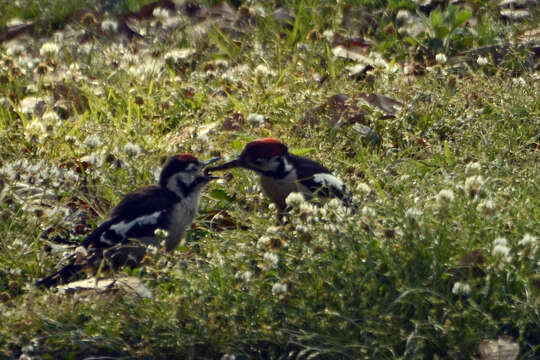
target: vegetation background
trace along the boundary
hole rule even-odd
[[[0,4],[0,358],[32,359],[126,358],[397,359],[540,359],[540,182],[539,9],[536,1],[357,0],[353,1],[292,0],[271,2],[19,0]],[[189,151],[202,158],[236,155],[250,139],[276,136],[294,151],[322,162],[343,179],[361,206],[354,215],[332,202],[320,207],[299,203],[289,224],[276,226],[274,213],[252,174],[238,170],[206,189],[197,221],[180,247],[171,255],[159,250],[149,254],[142,266],[106,276],[135,278],[141,290],[113,288],[81,291],[35,289],[32,284],[55,269],[64,257],[108,212],[126,192],[154,182],[164,156]]]

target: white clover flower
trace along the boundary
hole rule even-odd
[[[242,271],[238,272],[235,274],[235,278],[245,282],[249,282],[251,279],[253,275],[253,274],[251,271],[247,270],[246,271]]]
[[[126,154],[131,157],[136,157],[140,155],[142,150],[140,146],[139,145],[129,142],[125,144],[123,149]]]
[[[41,56],[46,57],[52,57],[56,56],[59,52],[60,48],[59,47],[56,43],[52,42],[45,42],[41,47],[39,52]]]
[[[439,54],[436,54],[435,59],[438,64],[445,64],[447,62],[447,58],[445,54],[441,53],[437,53]]]
[[[106,19],[102,21],[101,26],[102,30],[105,32],[116,32],[118,29],[118,22],[114,20],[110,19]]]
[[[95,153],[95,152],[81,158],[81,161],[86,162],[96,167],[100,167],[102,166],[104,162],[104,158],[103,154]]]
[[[311,51],[311,46],[310,48],[309,44],[303,42],[299,42],[297,45],[297,50],[302,51],[308,52]]]
[[[11,56],[17,56],[21,55],[25,53],[25,45],[17,40],[13,40],[5,43],[4,45],[6,49],[6,55]]]
[[[493,214],[496,208],[496,205],[494,201],[490,199],[483,199],[477,206],[477,211],[485,216],[488,216]]]
[[[64,174],[64,180],[67,182],[75,183],[76,182],[79,180],[79,176],[76,172],[71,169],[68,169]]]
[[[196,53],[196,50],[191,48],[185,48],[181,49],[174,49],[164,54],[164,60],[168,63],[176,63],[186,59]]]
[[[265,123],[265,119],[264,115],[252,113],[248,115],[247,120],[248,124],[258,127],[264,127]]]
[[[265,65],[264,64],[260,64],[254,69],[254,73],[255,75],[260,77],[265,76],[271,76],[275,75],[274,71],[273,71]]]
[[[36,84],[32,83],[26,86],[26,93],[31,94],[29,93],[34,94],[38,92],[38,88]]]
[[[99,136],[97,135],[88,135],[83,144],[89,148],[96,148],[100,146],[101,145],[101,141]]]
[[[474,197],[478,192],[485,182],[483,176],[479,175],[474,175],[467,178],[464,185],[466,192],[470,195]]]
[[[498,257],[507,258],[510,252],[510,250],[507,246],[501,245],[495,245],[492,251],[492,255],[496,257]]]
[[[502,237],[498,237],[493,241],[493,245],[495,246],[499,245],[503,246],[507,246],[508,244],[508,242],[506,238]]]
[[[69,144],[75,144],[77,142],[77,138],[75,136],[71,135],[67,135],[66,137],[65,135],[64,141]]]
[[[307,233],[309,232],[309,228],[307,226],[299,224],[295,226],[295,230],[300,233]]]
[[[482,66],[487,65],[489,61],[488,61],[487,57],[482,56],[478,56],[477,60],[476,61],[478,65]]]
[[[336,198],[332,198],[331,200],[326,203],[326,207],[330,209],[336,209],[342,206],[342,201]]]
[[[396,16],[396,20],[400,22],[406,22],[411,18],[411,14],[408,10],[402,9],[401,9],[397,12]]]
[[[159,228],[154,231],[154,235],[160,240],[164,240],[169,236],[169,232],[165,229]]]
[[[229,67],[229,62],[227,60],[223,59],[216,59],[214,62],[215,66],[219,68],[224,69]]]
[[[269,246],[270,242],[271,242],[271,238],[267,236],[261,236],[257,242],[257,248],[263,248]]]
[[[153,256],[157,255],[158,253],[158,248],[156,246],[152,245],[148,245],[147,248],[147,252]]]
[[[270,252],[266,252],[263,257],[264,262],[266,266],[266,269],[276,268],[278,264],[279,260],[279,256],[277,254]]]
[[[37,97],[29,96],[23,99],[20,104],[20,108],[23,113],[27,115],[32,115],[38,109],[45,105],[45,100],[41,98]]]
[[[469,284],[460,282],[455,282],[452,289],[452,293],[456,295],[469,295],[471,289]]]
[[[414,208],[409,208],[405,213],[405,217],[413,219],[421,217],[423,215],[423,211],[417,208],[416,208],[412,207]]]
[[[328,29],[324,31],[322,35],[329,41],[331,42],[333,40],[335,33],[334,35],[334,31]]]
[[[9,268],[9,273],[13,275],[21,275],[23,271],[22,270],[21,268],[11,268],[10,270]]]
[[[32,134],[38,134],[38,135],[47,133],[46,132],[46,127],[44,123],[42,121],[35,119],[26,126],[27,133],[28,132]]]
[[[281,295],[286,293],[288,289],[288,285],[287,284],[279,283],[275,283],[272,287],[272,294],[275,296]]]
[[[326,222],[323,226],[323,228],[325,231],[332,232],[337,232],[337,228],[336,225],[327,223]]]
[[[371,191],[371,189],[368,184],[362,182],[357,185],[356,190],[362,194],[363,195],[369,195],[369,194]]]
[[[495,257],[499,257],[503,258],[508,259],[509,254],[510,252],[510,248],[508,247],[508,243],[506,238],[502,237],[498,237],[494,240],[493,244],[492,255]]]
[[[374,218],[376,215],[376,213],[374,209],[368,206],[364,206],[361,211],[362,215],[369,218]]]
[[[298,192],[292,192],[287,196],[286,200],[286,204],[291,207],[298,207],[304,203],[305,203],[305,200],[303,194]]]
[[[43,121],[49,123],[56,123],[60,121],[60,118],[56,112],[52,111],[47,111],[43,114],[42,119]]]
[[[526,85],[526,81],[521,77],[517,77],[519,78],[513,78],[512,81],[513,85],[520,87],[525,87]]]
[[[447,205],[454,200],[454,194],[452,190],[448,189],[443,189],[437,194],[436,199],[437,204],[442,207]]]
[[[162,19],[164,19],[168,17],[169,15],[169,10],[165,8],[159,7],[155,7],[157,8],[154,8],[152,15],[157,18]]]
[[[274,235],[279,233],[281,228],[278,226],[270,226],[266,229],[266,233],[268,234],[272,234]]]
[[[529,246],[534,247],[537,245],[537,239],[536,237],[532,235],[527,233],[523,237],[519,242],[519,245],[525,247]]]
[[[299,211],[301,212],[308,215],[313,215],[317,214],[317,207],[313,204],[310,203],[306,201],[301,203],[300,202]],[[314,217],[313,220],[318,220],[318,219]]]
[[[70,215],[70,210],[67,208],[59,206],[55,206],[55,207],[45,210],[45,213],[48,218],[53,219],[63,219]],[[52,184],[57,186],[60,184],[58,183],[56,184]]]
[[[468,163],[465,168],[465,173],[470,175],[471,174],[476,174],[480,172],[481,170],[481,164],[478,162],[470,162],[472,163]]]
[[[81,257],[81,258],[89,256],[86,248],[82,246],[78,246],[75,250],[74,253],[77,257]]]

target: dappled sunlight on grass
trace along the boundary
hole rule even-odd
[[[540,254],[539,140],[540,112],[538,72],[519,46],[500,59],[488,53],[457,54],[476,43],[512,39],[519,27],[498,20],[498,8],[481,1],[471,2],[472,10],[443,10],[440,28],[434,14],[427,25],[435,30],[410,40],[419,22],[410,10],[430,11],[412,2],[387,1],[388,11],[382,14],[370,0],[356,7],[293,1],[289,9],[256,5],[237,8],[207,1],[200,5],[158,6],[144,12],[126,2],[102,10],[94,3],[78,18],[66,17],[60,27],[42,19],[38,27],[0,43],[0,353],[11,359],[21,356],[61,357],[102,356],[137,358],[410,358],[478,358],[488,346],[519,347],[520,359],[533,359],[539,352]],[[163,159],[172,153],[191,152],[202,158],[236,156],[250,140],[270,136],[281,139],[295,153],[320,161],[343,180],[359,206],[355,213],[335,201],[316,203],[291,196],[288,220],[277,224],[275,207],[268,202],[252,172],[232,170],[204,191],[199,214],[185,241],[171,254],[154,248],[137,269],[125,268],[109,277],[137,276],[154,295],[150,299],[127,291],[79,293],[37,289],[30,284],[53,270],[130,190],[156,182]],[[479,22],[472,26],[465,18],[469,11]],[[377,27],[371,19],[380,18],[385,29]],[[22,18],[12,6],[9,13]]]

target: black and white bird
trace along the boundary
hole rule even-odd
[[[126,195],[112,211],[108,218],[83,240],[79,251],[69,257],[68,263],[57,272],[37,282],[36,285],[49,287],[68,280],[74,275],[86,268],[97,268],[102,263],[114,268],[125,265],[133,266],[139,263],[144,256],[149,245],[159,246],[159,236],[154,235],[158,229],[165,230],[165,249],[170,251],[176,248],[186,230],[190,225],[198,210],[201,190],[210,181],[218,178],[202,173],[203,168],[220,159],[216,158],[202,163],[194,156],[190,154],[181,154],[169,158],[164,165],[160,175],[159,184],[147,186],[136,190]]]
[[[291,192],[301,192],[308,201],[315,196],[326,198],[333,197],[340,198],[346,207],[351,205],[351,199],[346,190],[344,183],[322,164],[307,158],[289,153],[287,146],[275,138],[263,138],[251,142],[246,145],[239,157],[220,165],[206,168],[205,173],[239,167],[255,171],[260,175],[260,180],[263,191],[274,204],[278,210],[278,216],[287,211],[286,199]]]

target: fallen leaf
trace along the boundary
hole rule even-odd
[[[285,7],[281,7],[277,9],[271,14],[272,18],[277,21],[280,25],[285,26],[291,26],[295,23],[295,18],[291,13],[289,9]]]
[[[380,109],[388,115],[396,115],[401,109],[403,105],[402,103],[398,101],[380,94],[370,93],[360,93],[359,97],[365,100],[369,104]]]
[[[501,9],[500,12],[501,18],[505,20],[516,21],[522,21],[529,17],[531,15],[529,11],[525,9]]]
[[[216,209],[212,209],[205,212],[201,213],[201,217],[204,221],[208,223],[209,228],[217,231],[231,229],[237,229],[237,228],[245,230],[247,229],[247,226],[236,219],[230,214],[226,211]]]
[[[30,22],[26,23],[23,23],[10,26],[9,26],[4,30],[0,32],[0,42],[7,41],[12,39],[20,35],[32,30],[34,28],[35,24],[34,22]]]
[[[245,121],[244,115],[241,113],[233,113],[233,114],[225,119],[222,125],[223,130],[228,131],[238,131],[242,129],[244,127]]]
[[[376,31],[377,27],[377,20],[371,13],[367,11],[362,7],[354,7],[348,4],[346,4],[343,9],[343,15],[341,24],[341,28],[353,33],[372,33]]]
[[[121,291],[127,293],[136,295],[142,298],[152,299],[153,295],[150,289],[144,285],[144,284],[139,278],[133,277],[122,277],[124,278],[108,279],[99,279],[93,278],[76,281],[63,285],[58,286],[57,289],[66,293],[84,293],[107,294],[116,293]]]
[[[516,343],[511,341],[510,339],[500,337],[496,340],[483,340],[479,345],[479,351],[481,356],[481,360],[512,360],[516,359],[519,353],[519,345]]]

